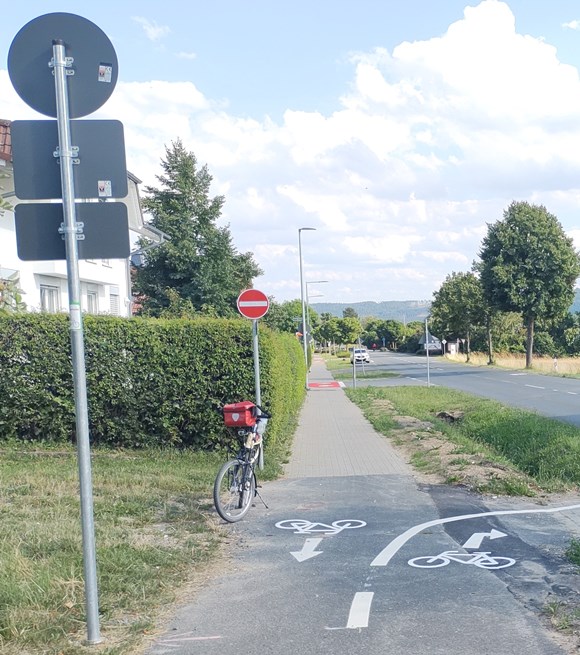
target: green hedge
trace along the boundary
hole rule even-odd
[[[172,446],[211,449],[221,446],[228,437],[218,410],[224,403],[254,399],[254,373],[250,321],[218,319],[130,319],[86,316],[84,323],[84,334],[91,443],[119,447]],[[68,315],[26,314],[0,317],[0,438],[60,443],[75,440],[74,399]],[[304,396],[304,362],[300,345],[292,335],[279,333],[259,326],[262,404],[274,414],[268,429],[268,441],[282,447],[287,440]]]

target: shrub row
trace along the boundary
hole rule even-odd
[[[218,410],[225,403],[255,399],[251,321],[231,319],[131,319],[86,316],[84,323],[84,336],[91,443],[116,447],[173,446],[209,450],[221,446],[228,437]],[[0,317],[0,438],[59,443],[75,441],[74,396],[68,315],[26,314]],[[268,430],[269,442],[283,444],[303,400],[304,361],[300,346],[292,335],[279,333],[259,326],[262,403],[273,415]]]

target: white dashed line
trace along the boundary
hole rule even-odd
[[[368,626],[370,610],[374,592],[359,592],[355,594],[351,607],[346,627],[350,629],[363,628],[369,627]]]

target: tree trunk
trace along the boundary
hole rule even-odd
[[[467,357],[466,361],[469,362],[470,360],[470,334],[468,329],[466,336],[467,350]]]
[[[530,317],[527,322],[526,329],[527,327],[526,346],[526,369],[532,368],[532,355],[533,351],[534,329],[534,318]]]
[[[487,329],[487,334],[488,356],[488,365],[494,365],[493,350],[492,336],[491,325],[491,319],[488,319],[486,327]]]

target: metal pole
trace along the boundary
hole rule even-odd
[[[64,223],[62,227],[66,246],[72,362],[76,416],[76,433],[80,487],[81,521],[82,527],[85,592],[87,621],[87,643],[93,645],[101,642],[99,623],[99,618],[92,488],[85,360],[81,306],[80,280],[78,266],[77,229],[73,177],[73,157],[71,141],[67,86],[67,62],[63,40],[53,40],[53,56],[55,83]]]
[[[430,386],[430,370],[429,347],[429,340],[428,325],[428,321],[426,318],[425,323],[425,345],[426,349],[427,367],[427,382],[429,388]]]
[[[255,399],[257,405],[261,406],[260,371],[259,352],[258,329],[258,319],[252,319],[252,336],[253,352],[254,366],[255,388]],[[263,469],[264,464],[263,453],[263,440],[261,449],[260,447],[259,460],[259,468]]]
[[[315,231],[317,228],[309,227],[303,227],[298,229],[299,243],[299,256],[301,297],[302,313],[303,335],[303,345],[306,371],[305,376],[305,387],[308,392],[309,386],[308,340],[308,327],[306,323],[305,295],[304,291],[303,270],[301,240],[301,232],[305,230],[310,231]]]

